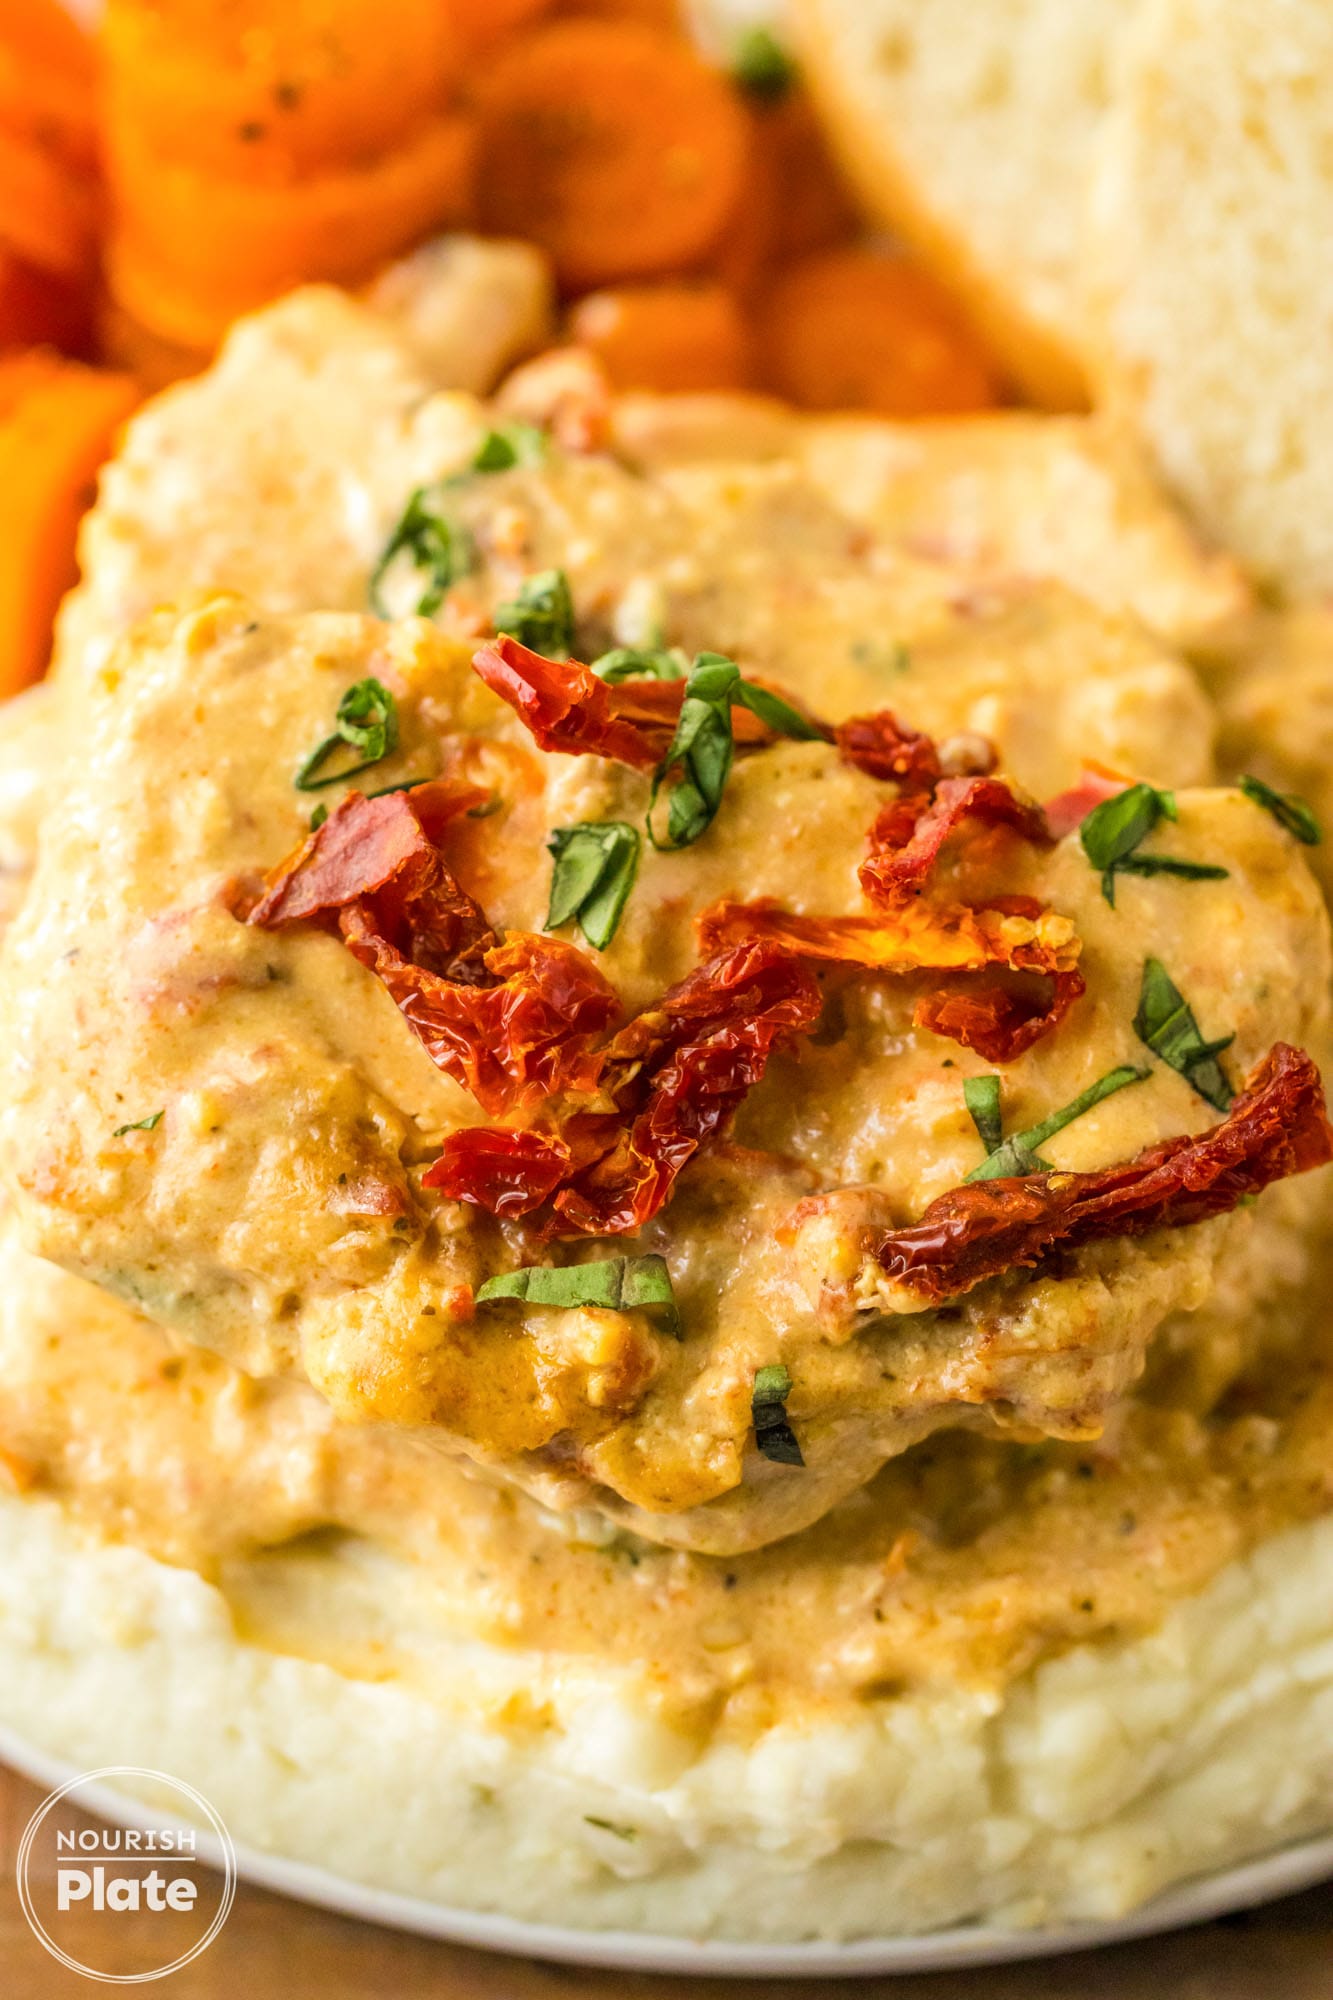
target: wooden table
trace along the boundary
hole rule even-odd
[[[170,1992],[181,2000],[442,2000],[741,2000],[768,1993],[781,2000],[990,2000],[1333,2000],[1333,1889],[1333,1885],[1238,1919],[1115,1950],[993,1970],[892,1980],[763,1982],[674,1979],[589,1971],[480,1954],[365,1926],[251,1889],[242,1889],[226,1928],[208,1952],[188,1970],[142,1990]],[[52,1959],[28,1931],[15,1890],[13,1868],[16,1843],[41,1794],[25,1781],[0,1770],[0,1993],[8,2000],[70,2000],[99,1990]],[[78,1956],[77,1918],[60,1941]],[[125,1933],[126,1970],[135,1963],[132,1927]]]

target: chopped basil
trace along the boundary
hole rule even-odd
[[[1118,863],[1115,871],[1142,877],[1171,876],[1189,880],[1217,880],[1229,878],[1229,870],[1219,865],[1195,862],[1175,857],[1135,854]],[[1114,902],[1113,892],[1106,897],[1108,901]]]
[[[1114,877],[1119,872],[1143,877],[1167,875],[1189,880],[1224,879],[1229,872],[1221,866],[1162,856],[1144,856],[1136,850],[1163,818],[1174,822],[1178,816],[1175,794],[1139,782],[1103,802],[1084,818],[1080,828],[1080,841],[1091,864],[1102,873],[1102,892],[1109,905],[1115,904]]]
[[[558,1268],[543,1266],[523,1267],[485,1281],[475,1295],[477,1305],[516,1300],[533,1305],[565,1308],[588,1306],[624,1311],[643,1311],[655,1320],[663,1331],[680,1338],[681,1324],[668,1269],[661,1255],[632,1256]]]
[[[755,1374],[752,1391],[752,1417],[757,1447],[762,1454],[775,1462],[800,1466],[805,1463],[800,1446],[788,1422],[785,1404],[792,1388],[792,1379],[785,1365],[775,1364],[760,1368]]]
[[[622,1824],[592,1815],[583,1815],[584,1822],[595,1828],[608,1833],[625,1842],[634,1842],[637,1838],[637,1828],[627,1824]]]
[[[591,671],[608,684],[615,685],[629,679],[652,679],[667,681],[685,679],[689,671],[689,663],[685,654],[678,649],[621,647],[608,652],[592,662]]]
[[[744,706],[774,732],[801,740],[821,740],[821,729],[779,696],[743,679],[735,663],[721,655],[706,652],[697,656],[685,687],[678,725],[668,753],[654,775],[647,824],[651,841],[662,852],[685,847],[700,839],[717,813],[733,760],[732,705]],[[679,774],[670,794],[665,839],[654,828],[654,810],[661,786],[673,772]]]
[[[636,876],[641,844],[638,829],[624,822],[584,823],[555,830],[548,844],[554,863],[546,928],[553,931],[577,917],[583,936],[595,949],[605,949],[614,935]]]
[[[1296,794],[1279,792],[1255,776],[1248,774],[1240,779],[1240,790],[1255,803],[1270,813],[1289,834],[1302,843],[1311,846],[1320,844],[1322,837],[1320,825],[1309,805]]]
[[[471,462],[471,471],[481,473],[496,473],[539,463],[545,455],[547,444],[546,435],[539,427],[522,422],[515,422],[488,430],[479,443]]]
[[[414,607],[417,616],[430,617],[439,609],[449,588],[472,568],[474,551],[469,533],[442,510],[444,482],[433,487],[419,487],[411,494],[402,514],[384,546],[370,578],[368,595],[372,610],[383,619],[395,615],[384,599],[383,587],[391,569],[404,557],[410,570],[428,579]]]
[[[796,66],[780,42],[767,26],[757,25],[744,31],[737,39],[732,55],[731,74],[735,83],[750,95],[765,102],[778,102],[789,93],[797,81]]]
[[[335,729],[302,761],[293,780],[298,789],[306,791],[318,790],[342,782],[382,761],[396,750],[399,735],[397,707],[393,694],[377,679],[368,677],[348,688],[340,700],[335,715]],[[343,744],[360,753],[360,760],[329,775],[317,776],[331,755]]]
[[[566,659],[572,654],[574,641],[574,612],[568,580],[562,569],[552,569],[535,574],[523,582],[516,599],[496,606],[493,622],[496,632],[510,634],[528,648],[551,657]]]
[[[156,1129],[164,1117],[164,1110],[160,1109],[153,1114],[138,1121],[124,1124],[114,1130],[112,1137],[118,1139],[130,1133],[139,1131],[150,1132]]]
[[[322,801],[316,805],[311,814],[309,823],[310,831],[315,832],[326,822],[329,816],[328,804]]]
[[[996,1074],[965,1079],[963,1099],[988,1155],[993,1154],[1002,1144],[1001,1095],[1001,1080]]]
[[[1158,959],[1149,956],[1144,963],[1139,1007],[1133,1023],[1136,1034],[1155,1055],[1183,1076],[1193,1089],[1218,1111],[1228,1110],[1234,1094],[1217,1057],[1234,1041],[1234,1035],[1211,1041],[1203,1039],[1192,1011]]]
[[[988,1158],[965,1178],[970,1182],[1056,1171],[1049,1162],[1042,1159],[1038,1149],[1051,1137],[1101,1102],[1128,1086],[1147,1080],[1151,1073],[1149,1068],[1121,1065],[1105,1074],[1066,1105],[1035,1125],[992,1147],[982,1133],[983,1143],[988,1143]],[[994,1081],[998,1087],[999,1079],[973,1079],[973,1083]]]

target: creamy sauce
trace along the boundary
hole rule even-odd
[[[1084,1251],[1055,1270],[997,1280],[943,1312],[826,1312],[865,1228],[912,1218],[979,1158],[961,1086],[984,1063],[911,1024],[920,981],[863,978],[835,992],[823,1027],[751,1094],[731,1139],[695,1166],[639,1246],[667,1254],[687,1332],[675,1343],[634,1313],[465,1311],[466,1290],[535,1250],[519,1229],[422,1195],[419,1176],[447,1132],[478,1120],[472,1101],[434,1070],[375,981],[328,935],[246,930],[228,914],[223,885],[278,861],[304,833],[310,802],[290,782],[347,685],[373,672],[396,692],[403,740],[378,783],[461,769],[495,792],[498,814],[463,826],[452,861],[499,927],[542,928],[550,830],[588,818],[643,820],[646,780],[600,760],[544,757],[468,668],[475,637],[529,573],[558,563],[571,578],[583,651],[645,638],[728,650],[834,717],[891,704],[920,727],[990,734],[1017,780],[1042,795],[1074,781],[1085,757],[1179,785],[1209,774],[1211,716],[1189,673],[1135,626],[1102,617],[1054,587],[996,587],[909,555],[839,509],[796,464],[687,465],[647,477],[606,455],[564,455],[498,475],[465,475],[488,415],[465,396],[442,396],[382,324],[332,293],[310,291],[239,329],[213,373],[158,400],[134,424],[85,534],[86,581],[66,616],[58,683],[87,729],[6,957],[6,1162],[27,1243],[255,1373],[303,1376],[345,1417],[424,1428],[559,1507],[596,1504],[652,1539],[727,1553],[797,1531],[863,1485],[882,1463],[942,1426],[1086,1440],[1135,1381],[1162,1321],[1203,1305],[1250,1218]],[[1080,936],[1089,990],[1061,1029],[1005,1072],[1009,1129],[1065,1103],[1110,1067],[1143,1055],[1131,1028],[1144,956],[1160,955],[1240,1077],[1279,1038],[1306,1044],[1323,1036],[1328,936],[1314,885],[1273,821],[1236,793],[1187,791],[1158,849],[1222,863],[1225,881],[1124,880],[1112,911],[1075,839],[1044,855],[1008,847],[993,886],[1035,896]],[[693,914],[719,897],[769,896],[810,915],[857,911],[864,833],[886,791],[819,744],[782,743],[739,761],[714,828],[686,854],[645,853],[627,915],[601,963],[632,1011],[694,964]],[[415,484],[449,475],[442,497],[476,554],[433,628],[300,609],[361,604],[374,557]],[[1156,1065],[1150,1081],[1108,1101],[1051,1142],[1057,1167],[1098,1167],[1211,1118],[1179,1075]],[[749,1397],[757,1368],[787,1365],[806,1470],[775,1466],[753,1450]],[[251,594],[152,622],[110,656],[108,636],[156,603],[219,584]],[[794,1226],[802,1196],[849,1190],[817,1229]],[[153,1131],[114,1135],[161,1109]],[[372,1186],[369,1215],[345,1191]]]
[[[5,1246],[0,1308],[0,1461],[24,1490],[51,1491],[95,1530],[214,1577],[231,1599],[242,1627],[269,1643],[380,1675],[393,1666],[393,1644],[358,1606],[356,1544],[396,1560],[371,1566],[375,1600],[397,1603],[400,1652],[432,1629],[559,1657],[590,1657],[645,1670],[669,1711],[746,1733],[783,1713],[943,1683],[1002,1687],[1036,1661],[1079,1641],[1138,1633],[1262,1538],[1333,1503],[1333,1349],[1326,1316],[1296,1303],[1310,1276],[1301,1238],[1309,1208],[1291,1194],[1217,1311],[1169,1327],[1152,1377],[1098,1445],[1006,1444],[950,1433],[915,1448],[803,1535],[736,1560],[661,1550],[579,1515],[560,1527],[523,1497],[485,1482],[419,1439],[384,1427],[339,1425],[318,1398],[297,1384],[254,1383],[212,1355],[179,1347],[97,1291]]]
[[[504,808],[466,831],[455,865],[501,926],[540,929],[548,889],[540,858],[551,826],[612,814],[642,819],[647,781],[603,762],[537,756],[514,720],[470,675],[467,650],[418,623],[390,630],[347,616],[272,622],[227,601],[175,622],[165,614],[100,675],[78,769],[46,824],[34,891],[8,945],[9,1080],[3,1125],[29,1243],[258,1372],[301,1371],[345,1414],[427,1425],[560,1504],[591,1497],[663,1539],[737,1549],[801,1527],[942,1421],[1089,1437],[1134,1378],[1160,1320],[1207,1297],[1214,1261],[1245,1219],[1080,1253],[1063,1272],[999,1280],[945,1312],[857,1322],[831,1336],[820,1315],[824,1279],[846,1262],[847,1232],[792,1236],[791,1215],[804,1194],[852,1185],[874,1194],[882,1222],[907,1219],[976,1164],[977,1142],[962,1101],[962,1077],[986,1065],[912,1026],[914,980],[862,980],[840,995],[833,1029],[779,1062],[745,1107],[733,1142],[699,1163],[642,1244],[668,1253],[688,1333],[679,1343],[636,1316],[580,1310],[457,1317],[456,1291],[531,1253],[520,1235],[420,1195],[416,1178],[444,1132],[477,1119],[469,1098],[435,1072],[376,983],[327,935],[247,930],[224,907],[222,885],[279,859],[301,836],[309,806],[290,778],[347,684],[375,672],[397,690],[404,734],[382,783],[457,762],[495,787]],[[1127,881],[1112,910],[1075,838],[1051,852],[1005,852],[1003,885],[1051,904],[1082,936],[1089,991],[1061,1030],[1008,1070],[1008,1115],[1029,1121],[1141,1052],[1131,1027],[1144,955],[1165,958],[1208,1033],[1234,1032],[1237,1076],[1281,1037],[1301,1043],[1322,1032],[1326,936],[1319,897],[1274,821],[1237,793],[1186,794],[1165,844],[1227,866],[1223,882]],[[693,913],[720,896],[772,895],[798,910],[840,913],[860,906],[855,872],[881,789],[820,745],[781,744],[741,760],[713,831],[686,854],[646,853],[628,916],[602,963],[632,1009],[694,963]],[[1052,1142],[1058,1166],[1103,1165],[1210,1118],[1181,1077],[1160,1067]],[[753,1454],[749,1402],[755,1370],[778,1358],[789,1366],[808,1469],[797,1478]],[[380,1214],[349,1214],[344,1188],[369,1181],[388,1192]],[[116,1139],[115,1129],[162,1108],[160,1128]]]
[[[244,931],[217,901],[226,878],[273,863],[301,836],[309,806],[289,781],[348,683],[374,671],[398,694],[404,736],[385,783],[459,762],[501,799],[501,812],[464,830],[457,868],[500,925],[541,927],[551,827],[644,808],[643,781],[592,760],[545,759],[469,674],[470,633],[531,568],[566,566],[589,645],[653,638],[729,649],[834,715],[892,704],[924,728],[992,734],[1017,779],[1043,795],[1073,781],[1084,756],[1187,787],[1210,778],[1211,716],[1188,673],[1139,631],[1048,588],[978,585],[873,539],[866,524],[951,518],[955,557],[988,571],[1008,509],[1058,543],[1059,506],[1024,512],[1021,456],[997,430],[985,513],[945,451],[912,473],[887,437],[811,440],[809,469],[683,467],[644,479],[609,460],[564,461],[458,490],[481,560],[434,630],[298,612],[360,609],[373,557],[412,485],[467,463],[486,416],[465,398],[438,396],[381,329],[332,294],[310,294],[239,330],[220,369],[140,416],[85,537],[90,576],[66,615],[60,685],[15,710],[0,773],[0,870],[16,905],[44,807],[55,799],[34,894],[8,953],[6,1152],[28,1241],[106,1291],[0,1241],[0,1472],[23,1493],[51,1493],[89,1529],[215,1579],[245,1636],[377,1677],[408,1673],[421,1634],[469,1635],[516,1652],[635,1668],[673,1719],[750,1740],[769,1723],[947,1685],[1000,1691],[1049,1654],[1143,1632],[1257,1543],[1333,1504],[1333,1344],[1314,1252],[1327,1194],[1319,1181],[1288,1185],[1223,1223],[1081,1254],[1056,1272],[996,1283],[947,1312],[887,1317],[829,1337],[814,1309],[822,1268],[785,1225],[812,1187],[852,1187],[905,1220],[977,1162],[961,1081],[985,1065],[911,1028],[911,984],[864,981],[841,994],[834,1029],[781,1061],[643,1244],[668,1254],[688,1333],[677,1347],[633,1316],[577,1313],[451,1322],[448,1296],[523,1253],[518,1238],[422,1198],[419,1170],[475,1106],[430,1066],[375,983],[329,937]],[[1080,932],[1090,993],[1061,1032],[1005,1073],[1009,1129],[1031,1122],[1140,1049],[1130,1027],[1144,953],[1161,954],[1238,1075],[1278,1036],[1320,1043],[1329,966],[1316,892],[1274,824],[1233,792],[1186,790],[1157,850],[1224,862],[1222,883],[1123,880],[1112,912],[1076,842],[1009,865]],[[739,762],[713,835],[687,856],[650,855],[605,968],[634,1007],[692,963],[691,914],[719,896],[770,894],[807,913],[858,909],[856,863],[881,790],[818,746],[785,744]],[[1094,572],[1104,602],[1144,600],[1162,630],[1221,621],[1232,584],[1130,508],[1110,538],[1142,559]],[[1049,1142],[1058,1167],[1095,1167],[1212,1118],[1179,1078],[1162,1068]],[[773,1468],[751,1449],[748,1394],[755,1367],[784,1359],[808,1469]],[[155,622],[113,657],[111,635],[156,604],[222,585],[254,597]],[[1086,441],[1047,432],[1046,495],[1088,490]],[[340,1188],[367,1176],[402,1197],[408,1228],[348,1211]],[[1032,568],[1079,567],[1089,547],[1074,534]],[[161,1127],[116,1142],[113,1129],[163,1108]],[[866,484],[830,503],[853,459]]]

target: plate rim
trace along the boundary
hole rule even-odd
[[[1189,1880],[1124,1917],[1048,1930],[1012,1930],[973,1924],[907,1937],[763,1944],[611,1930],[580,1930],[452,1906],[354,1881],[323,1868],[235,1841],[238,1879],[278,1895],[368,1923],[492,1953],[605,1969],[736,1978],[897,1976],[1048,1958],[1141,1939],[1249,1909],[1333,1877],[1332,1832],[1284,1845],[1256,1859]],[[0,1723],[0,1762],[36,1784],[53,1789],[79,1776],[80,1767]],[[80,1785],[74,1795],[81,1806],[110,1821],[174,1829],[180,1818],[140,1803],[104,1784]],[[222,1867],[221,1849],[213,1837],[196,1829],[199,1853],[211,1866]]]

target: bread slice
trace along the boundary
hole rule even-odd
[[[1333,9],[1327,0],[1147,0],[1127,48],[1117,105],[1104,127],[1100,163],[1091,191],[1088,269],[1100,350],[1097,370],[1109,403],[1131,414],[1165,475],[1205,529],[1229,545],[1268,582],[1292,594],[1333,590]]]
[[[1086,187],[1125,29],[1139,0],[886,0],[795,0],[794,31],[811,85],[824,110],[833,142],[871,210],[912,245],[963,298],[1018,383],[1038,402],[1050,408],[1079,408],[1086,398],[1078,259]]]

